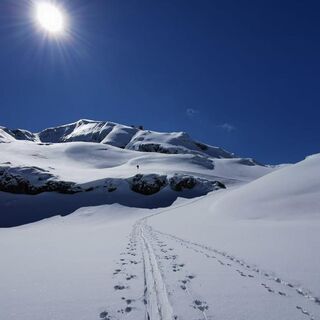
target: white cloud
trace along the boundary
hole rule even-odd
[[[187,108],[186,111],[187,116],[191,118],[195,116],[197,114],[199,114],[199,110],[192,108]]]
[[[236,130],[236,127],[233,125],[229,123],[225,123],[218,126],[218,127],[228,132],[232,132],[232,131]]]

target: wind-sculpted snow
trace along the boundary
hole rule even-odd
[[[315,218],[320,216],[320,154],[318,154],[306,158],[306,159],[296,164],[284,167],[270,174],[260,178],[245,186],[228,194],[225,199],[221,199],[213,205],[212,210],[223,213],[226,216],[232,216],[238,219],[261,219],[262,217],[266,219],[303,219],[308,216]]]

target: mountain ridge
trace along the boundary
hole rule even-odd
[[[9,142],[13,140],[25,140],[40,143],[54,143],[73,142],[77,141],[84,142],[92,142],[110,145],[124,149],[147,152],[152,152],[172,154],[197,154],[217,158],[236,158],[235,154],[222,148],[203,143],[193,139],[185,132],[159,132],[150,130],[146,130],[141,126],[130,126],[108,121],[100,121],[85,119],[81,119],[75,122],[58,126],[49,127],[37,133],[22,129],[11,129],[4,127],[0,127],[0,142]]]

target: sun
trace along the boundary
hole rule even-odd
[[[63,12],[60,8],[53,4],[49,2],[41,2],[37,4],[36,5],[36,20],[37,22],[47,33],[57,35],[57,34],[61,34],[64,32],[65,28],[65,17]]]

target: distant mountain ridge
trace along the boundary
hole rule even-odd
[[[235,158],[234,153],[229,152],[221,148],[202,143],[192,139],[186,132],[157,132],[143,129],[142,126],[128,126],[107,121],[98,121],[83,119],[72,123],[45,129],[38,133],[33,133],[29,131],[21,129],[12,130],[4,127],[0,127],[0,142],[8,142],[16,140],[25,140],[40,143],[58,143],[79,141],[84,142],[92,142],[110,145],[124,149],[147,152],[153,152],[171,154],[195,154],[217,158]]]

